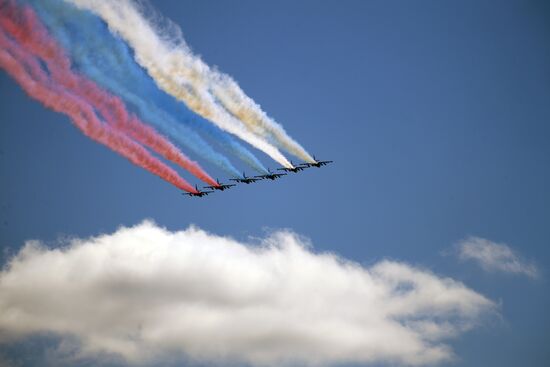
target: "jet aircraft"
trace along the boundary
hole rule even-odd
[[[204,188],[223,191],[237,185],[233,184],[221,184],[217,178],[216,180],[218,184],[217,186],[205,186]]]
[[[313,159],[316,161],[313,163],[304,163],[299,166],[302,166],[304,168],[316,167],[319,168],[333,162],[334,161],[318,161],[313,155]]]
[[[245,173],[243,171],[243,176],[242,178],[230,179],[232,181],[248,184],[261,180],[261,178],[257,178],[247,177]]]
[[[215,191],[203,191],[199,190],[197,186],[195,185],[196,192],[181,193],[184,195],[187,195],[191,197],[203,197]]]
[[[285,175],[288,175],[285,173],[275,173],[268,169],[268,173],[263,175],[257,176],[255,176],[255,177],[263,179],[267,179],[274,180],[279,178]]]
[[[291,163],[293,167],[291,168],[286,167],[280,168],[278,168],[278,170],[283,171],[296,173],[305,169],[307,167],[304,167],[300,165],[294,165],[292,161],[289,163]]]

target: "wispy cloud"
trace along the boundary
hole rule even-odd
[[[485,312],[493,310],[494,303],[459,282],[401,262],[384,261],[365,267],[326,253],[315,253],[303,239],[287,231],[274,233],[257,245],[245,244],[232,239],[213,235],[193,227],[184,231],[170,232],[150,222],[90,239],[75,239],[61,248],[47,248],[38,242],[29,242],[0,274],[0,331],[8,340],[44,332],[79,341],[78,356],[118,355],[130,363],[152,363],[183,355],[193,360],[224,363],[242,362],[258,366],[278,365],[289,363],[307,365],[347,363],[384,363],[414,365],[437,364],[453,358],[453,353],[446,341],[475,326]]]
[[[471,260],[475,262],[488,272],[501,272],[513,274],[524,275],[533,278],[538,277],[539,272],[535,264],[524,260],[506,244],[501,244],[493,242],[489,240],[477,237],[470,237],[457,244],[458,255],[461,260]]]

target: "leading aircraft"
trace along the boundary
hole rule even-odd
[[[245,173],[243,171],[243,177],[241,178],[231,179],[229,180],[241,183],[249,184],[263,179],[261,178],[255,178],[247,177]]]
[[[307,167],[304,167],[300,165],[294,165],[292,161],[291,162],[292,168],[285,167],[281,168],[278,168],[278,170],[289,172],[291,172],[296,173],[305,169]]]
[[[304,163],[299,166],[302,166],[304,168],[315,167],[319,168],[333,162],[332,160],[328,161],[318,161],[313,155],[313,159],[316,161],[313,163]]]
[[[187,195],[191,197],[202,197],[214,192],[215,191],[203,191],[199,190],[197,186],[195,185],[196,192],[181,193],[183,194],[181,195]]]
[[[274,180],[279,178],[285,175],[288,175],[285,173],[275,173],[268,169],[268,173],[263,175],[258,176],[254,176],[261,179],[267,179]]]
[[[219,184],[216,186],[205,186],[204,188],[223,191],[237,185],[233,184],[221,184],[217,178],[216,181]]]

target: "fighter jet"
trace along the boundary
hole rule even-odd
[[[197,186],[195,185],[196,192],[181,193],[183,194],[181,195],[187,195],[191,197],[203,197],[215,191],[203,191],[199,190]]]
[[[247,177],[245,173],[243,171],[243,176],[242,178],[230,179],[232,181],[248,184],[261,180],[261,178],[255,178]]]
[[[223,191],[237,185],[233,184],[221,184],[217,178],[216,181],[219,184],[216,186],[205,186],[204,188]]]
[[[299,166],[302,166],[304,168],[315,167],[319,168],[333,162],[334,161],[318,161],[313,155],[313,159],[316,161],[313,163],[304,163]]]
[[[291,172],[296,173],[305,169],[307,167],[304,167],[300,165],[294,165],[292,161],[289,163],[291,163],[293,167],[291,168],[286,167],[280,168],[277,169],[279,170],[289,172]]]
[[[261,175],[259,176],[255,176],[255,177],[263,179],[267,179],[274,180],[279,178],[285,175],[288,175],[285,173],[275,173],[268,169],[268,174]]]

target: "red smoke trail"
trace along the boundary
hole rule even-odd
[[[28,95],[41,102],[46,106],[57,112],[63,113],[70,117],[75,126],[79,128],[84,134],[94,140],[107,146],[116,152],[122,155],[135,164],[171,183],[180,189],[190,192],[197,192],[194,188],[173,170],[153,156],[144,148],[123,134],[102,123],[95,114],[91,106],[80,99],[51,83],[47,74],[41,67],[36,58],[8,39],[3,31],[0,31],[0,66],[18,82]]]
[[[29,7],[19,8],[11,1],[0,0],[0,6],[3,5],[4,10],[0,20],[0,25],[16,40],[29,51],[45,61],[54,80],[69,90],[72,94],[77,95],[88,101],[96,110],[100,112],[104,119],[115,128],[125,133],[140,143],[152,149],[167,159],[176,163],[210,185],[218,185],[197,163],[190,160],[165,138],[159,134],[151,127],[143,123],[135,116],[128,113],[122,101],[99,87],[92,81],[71,71],[71,61],[66,57],[62,49],[53,38],[49,36],[47,29],[43,26],[33,10]]]

